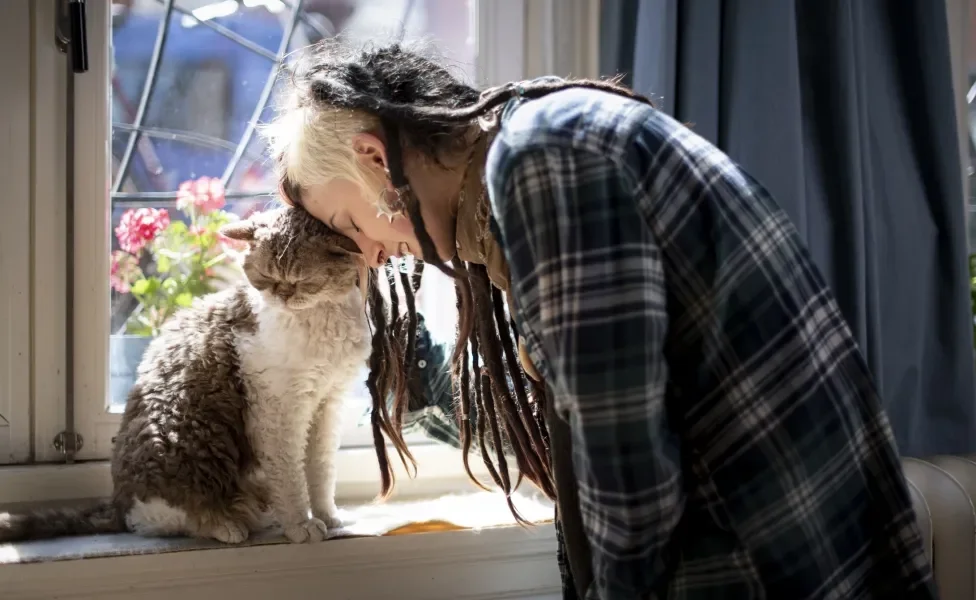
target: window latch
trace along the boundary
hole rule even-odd
[[[57,5],[55,35],[57,46],[62,53],[68,54],[71,61],[72,71],[76,73],[86,73],[89,67],[88,55],[86,9],[86,0],[56,0]]]

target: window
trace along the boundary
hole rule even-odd
[[[112,3],[110,66],[105,91],[111,100],[110,231],[90,230],[91,237],[108,235],[110,273],[99,299],[110,307],[103,335],[108,336],[108,394],[84,397],[77,409],[80,431],[88,423],[95,432],[79,453],[80,458],[106,458],[111,436],[152,329],[177,305],[204,291],[184,287],[176,264],[165,256],[179,251],[156,242],[157,252],[127,253],[113,233],[128,216],[141,209],[164,211],[171,224],[181,222],[181,230],[205,225],[200,216],[191,217],[177,209],[176,195],[181,186],[205,186],[220,209],[242,217],[273,202],[274,179],[263,145],[252,124],[255,116],[262,122],[272,118],[273,84],[278,64],[291,51],[339,32],[353,40],[432,37],[468,80],[475,79],[474,2],[385,0],[328,2],[232,1],[178,0],[172,3],[149,1]],[[355,391],[343,444],[347,447],[372,447],[370,428],[361,426],[369,403],[365,385]],[[438,326],[452,330],[450,295],[428,292],[428,288],[444,289],[443,275],[429,271],[424,286],[425,313],[442,316]],[[241,277],[231,257],[219,262],[220,248],[213,248],[211,289]],[[121,281],[117,275],[126,269],[142,272],[137,288]],[[92,361],[90,391],[98,388],[95,377],[105,370]],[[105,242],[92,239],[91,244],[106,247]],[[91,99],[100,105],[105,96]]]
[[[271,118],[276,64],[292,50],[340,32],[352,40],[430,38],[459,74],[472,82],[495,83],[522,76],[523,0],[479,2],[472,0],[217,0],[117,0],[110,3],[88,3],[89,72],[74,77],[74,189],[73,240],[68,240],[65,207],[67,76],[64,58],[52,39],[56,2],[18,2],[2,4],[13,15],[3,23],[33,23],[31,28],[8,26],[9,73],[31,83],[18,91],[8,87],[9,106],[22,106],[24,147],[32,147],[31,166],[7,161],[11,182],[22,182],[26,203],[13,203],[2,221],[0,275],[31,290],[31,295],[1,294],[0,305],[13,317],[0,323],[4,333],[23,340],[24,353],[0,354],[2,373],[30,375],[4,378],[0,393],[0,463],[56,463],[65,459],[54,441],[65,429],[69,408],[83,444],[73,458],[82,462],[108,459],[126,389],[145,344],[145,330],[135,326],[145,309],[125,286],[112,286],[112,266],[131,266],[132,259],[150,274],[159,267],[153,256],[124,257],[115,232],[127,210],[166,209],[172,222],[187,219],[176,209],[176,194],[182,184],[209,177],[223,184],[223,209],[241,216],[268,205],[274,185],[260,136],[252,123]],[[351,407],[344,444],[351,467],[346,469],[358,496],[370,497],[378,488],[369,432],[362,425],[367,406],[365,389]],[[449,339],[453,334],[453,284],[430,268],[417,303],[435,337]],[[442,487],[466,481],[454,450],[413,437],[423,477],[433,475]],[[109,480],[104,476],[82,477],[89,467],[73,470],[78,495],[100,495]],[[47,485],[41,496],[66,494]],[[29,62],[12,59],[32,54],[34,73]],[[36,497],[24,490],[16,499]]]

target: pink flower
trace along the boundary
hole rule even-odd
[[[122,251],[116,251],[111,254],[110,271],[110,279],[111,287],[120,293],[128,293],[130,290],[131,281],[140,274],[137,259],[132,255]]]
[[[115,231],[121,249],[131,254],[136,255],[147,245],[153,241],[159,233],[166,229],[171,224],[167,209],[143,208],[127,210],[123,215]]]
[[[180,184],[177,194],[177,207],[185,212],[192,207],[201,216],[222,208],[225,204],[225,188],[218,178],[202,177],[195,180],[188,180]]]

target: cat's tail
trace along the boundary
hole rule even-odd
[[[120,533],[126,531],[124,517],[112,501],[105,501],[94,505],[81,507],[37,509],[18,513],[0,512],[0,543],[5,543],[68,536]]]

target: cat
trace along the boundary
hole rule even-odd
[[[113,498],[92,507],[0,514],[0,542],[47,537],[128,531],[147,536],[193,536],[233,544],[245,541],[251,533],[277,523],[291,542],[318,542],[340,523],[334,496],[343,400],[367,363],[371,336],[364,306],[367,267],[356,245],[296,207],[271,210],[225,226],[221,234],[248,244],[242,267],[248,281],[202,298],[168,320],[143,357],[121,421],[112,456]]]

